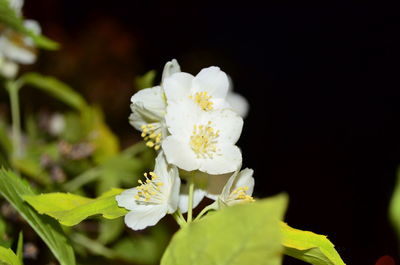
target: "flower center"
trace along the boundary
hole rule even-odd
[[[231,199],[234,200],[238,200],[247,202],[251,202],[255,201],[253,197],[249,195],[246,194],[246,191],[250,188],[247,186],[243,186],[245,187],[239,187],[232,191],[231,195]]]
[[[138,181],[141,185],[137,187],[136,188],[138,192],[135,196],[135,199],[140,202],[156,202],[160,200],[161,188],[164,184],[163,182],[156,181],[159,177],[153,172],[149,172],[149,174],[145,173],[144,175],[145,177],[145,181],[139,180]]]
[[[141,128],[142,130],[141,137],[143,137],[145,142],[148,147],[153,148],[153,146],[155,150],[159,150],[160,148],[161,137],[161,133],[156,133],[156,130],[159,128],[153,124],[145,124],[147,125],[142,125]]]
[[[192,132],[192,136],[190,138],[190,144],[191,148],[195,153],[198,158],[212,158],[217,151],[217,139],[219,136],[219,130],[215,130],[211,126],[210,120],[206,125],[194,125],[194,128]]]
[[[194,96],[190,96],[202,109],[206,111],[213,110],[213,102],[210,101],[211,97],[208,93],[209,92],[196,92]]]

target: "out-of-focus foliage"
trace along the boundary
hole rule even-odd
[[[54,97],[69,106],[79,111],[83,111],[86,106],[87,106],[85,101],[81,95],[73,90],[73,89],[64,83],[53,77],[40,75],[39,73],[27,73],[20,77],[18,82],[22,82],[22,84],[33,86]]]
[[[279,195],[274,197],[258,201],[254,203],[234,206],[225,208],[210,215],[196,223],[193,223],[182,229],[175,234],[162,259],[161,265],[206,265],[211,264],[220,265],[224,264],[237,265],[241,264],[266,265],[277,265],[281,264],[283,250],[282,243],[282,238],[279,220],[282,220],[287,204],[287,195]]]
[[[389,208],[389,217],[391,221],[393,226],[396,231],[400,242],[400,167],[397,172],[397,179],[394,191],[391,200]]]
[[[17,15],[14,9],[11,8],[8,0],[0,0],[0,23],[4,24],[7,26],[32,38],[36,45],[41,48],[50,50],[54,50],[59,48],[59,44],[53,41],[42,35],[34,33],[33,31],[25,27],[23,22],[23,18]]]
[[[136,87],[138,90],[151,87],[153,86],[156,75],[156,71],[154,70],[152,70],[143,75],[138,77],[136,77],[135,82]]]
[[[54,220],[50,218],[39,214],[22,200],[22,196],[35,195],[35,194],[31,189],[28,184],[11,171],[0,169],[0,193],[18,212],[30,225],[49,247],[55,256],[62,265],[75,265],[75,258],[73,250],[59,224]]]
[[[345,265],[340,256],[335,249],[333,244],[328,240],[326,236],[316,234],[312,232],[295,229],[282,222],[281,226],[283,238],[284,254],[288,255],[297,259],[299,259],[314,265]]]
[[[40,213],[42,214],[46,214],[58,220],[62,224],[68,226],[73,226],[90,216],[100,214],[105,218],[110,219],[121,217],[127,213],[125,209],[118,207],[115,197],[123,191],[122,189],[112,189],[101,196],[95,199],[88,198],[68,193],[51,193],[34,196],[30,195],[22,197],[26,201]]]
[[[0,246],[0,264],[3,265],[22,265],[22,264],[16,254],[10,249],[5,248]]]

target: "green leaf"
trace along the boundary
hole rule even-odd
[[[17,252],[16,254],[21,264],[23,264],[23,235],[22,230],[19,234],[19,236],[17,246]]]
[[[11,8],[8,0],[0,0],[0,23],[4,24],[15,30],[32,38],[36,45],[41,48],[51,50],[55,50],[59,48],[59,44],[42,35],[34,33],[33,31],[25,27],[23,17],[17,15],[14,9]]]
[[[392,223],[392,224],[398,235],[399,240],[400,242],[400,168],[399,166],[397,173],[397,182],[394,189],[389,208],[389,217]]]
[[[29,185],[11,171],[0,169],[0,194],[5,197],[43,240],[47,245],[58,260],[63,265],[75,265],[75,258],[73,250],[60,225],[54,220],[46,216],[41,216],[33,209],[23,201],[22,196],[34,196],[34,192],[30,189]]]
[[[135,80],[135,84],[137,89],[140,90],[146,88],[152,87],[154,85],[154,81],[156,76],[156,71],[154,70],[150,70],[152,71],[149,71],[145,74],[141,76],[136,77]]]
[[[0,246],[0,264],[3,265],[22,265],[18,258],[12,250]]]
[[[264,199],[253,203],[243,204],[225,208],[183,228],[175,234],[161,261],[161,265],[207,265],[211,264],[218,265],[240,265],[244,264],[261,265],[277,265],[281,264],[283,248],[281,242],[281,232],[279,220],[282,220],[287,204],[287,195],[279,195],[268,199]]]
[[[45,76],[38,73],[25,73],[20,79],[23,84],[30,85],[35,87],[56,98],[69,106],[78,110],[82,110],[87,105],[83,97],[69,86],[57,79],[53,77],[49,76]]]
[[[312,232],[295,229],[282,222],[281,226],[283,237],[284,254],[288,255],[292,257],[309,263],[315,265],[345,265],[340,256],[335,249],[333,244],[328,240],[326,236],[316,234]]]
[[[62,224],[68,226],[74,226],[90,216],[100,214],[107,219],[112,219],[120,217],[128,213],[125,209],[118,207],[115,197],[123,191],[122,189],[112,189],[101,196],[95,199],[88,198],[81,196],[68,193],[50,193],[33,196],[24,196],[24,199],[41,214],[46,214],[58,220]]]

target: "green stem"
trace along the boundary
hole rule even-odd
[[[209,211],[215,209],[214,204],[211,204],[202,209],[202,211],[198,214],[194,220],[195,221],[199,220],[201,217]]]
[[[19,97],[18,92],[19,94],[20,85],[16,82],[11,81],[7,81],[5,85],[9,94],[10,102],[11,106],[12,128],[13,153],[14,158],[15,157],[21,157],[22,155],[22,143],[20,114],[19,101]]]
[[[187,224],[185,220],[179,210],[177,211],[173,214],[173,216],[174,218],[178,224],[181,228],[185,226]]]
[[[193,202],[194,184],[193,178],[190,178],[189,181],[189,186],[188,203],[188,208],[187,219],[187,223],[191,223],[192,222]]]

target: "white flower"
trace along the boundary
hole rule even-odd
[[[191,99],[201,110],[208,111],[222,109],[228,107],[225,99],[229,88],[229,83],[227,75],[217,67],[212,67],[202,69],[195,77],[190,74],[183,72],[178,72],[165,79],[163,84],[168,104],[180,102],[182,100]]]
[[[203,111],[192,101],[186,100],[179,103],[169,104],[167,109],[166,122],[168,129],[171,134],[162,142],[162,147],[169,163],[173,164],[186,171],[199,170],[211,174],[222,174],[235,171],[242,162],[242,156],[240,150],[235,144],[239,138],[242,130],[243,123],[243,119],[230,109],[225,109],[217,111]]]
[[[234,92],[233,87],[233,83],[230,77],[228,77],[229,79],[229,84],[230,82],[228,93],[226,97],[226,100],[230,107],[243,118],[246,118],[247,115],[249,110],[249,106],[248,102],[245,97],[239,94]]]
[[[123,207],[130,211],[125,217],[125,222],[127,226],[134,230],[140,230],[155,224],[168,213],[171,214],[177,210],[179,198],[180,180],[177,168],[173,166],[169,166],[166,162],[163,152],[160,152],[156,159],[155,171],[145,175],[146,179],[145,181],[139,181],[140,186],[125,191],[116,197],[117,202],[120,207]]]
[[[179,202],[178,206],[181,212],[181,213],[185,213],[188,211],[189,205],[188,203],[189,199],[189,185],[187,184],[182,184],[181,186],[179,198]],[[193,205],[192,209],[196,208],[200,203],[204,197],[206,193],[204,190],[195,187],[194,189],[193,196]]]
[[[5,77],[10,78],[14,78],[18,70],[18,64],[31,64],[35,62],[37,57],[36,49],[33,41],[31,37],[22,34],[10,28],[5,28],[0,37],[0,73]],[[25,28],[26,28],[37,34],[39,34],[41,31],[39,24],[33,20],[25,20],[24,23]],[[24,1],[18,0],[10,0],[9,3],[11,8],[13,8],[18,16],[21,16],[21,9]]]
[[[254,201],[254,198],[252,196],[254,185],[253,170],[247,168],[240,171],[236,171],[228,180],[219,195],[216,195],[212,193],[207,194],[206,196],[217,201],[215,203],[215,208],[219,209],[228,206],[234,205],[239,203],[250,202]],[[218,187],[214,188],[218,190]]]
[[[132,96],[131,101],[132,102],[131,107],[132,113],[129,118],[131,125],[138,130],[142,132],[141,136],[143,137],[149,147],[159,150],[162,139],[166,137],[167,133],[164,116],[165,116],[167,103],[165,97],[164,90],[162,86],[163,81],[161,85],[150,88],[143,89]],[[180,67],[175,59],[166,63],[164,68],[162,81],[163,80],[168,77],[178,71],[180,71]]]

